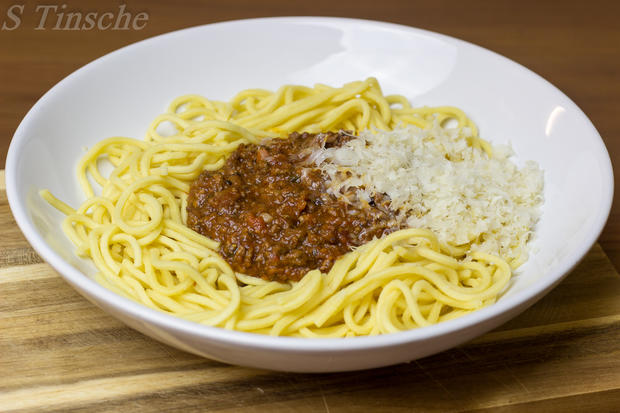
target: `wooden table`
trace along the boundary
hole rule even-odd
[[[464,346],[413,363],[357,373],[310,375],[275,373],[228,366],[177,351],[127,328],[80,297],[34,253],[14,224],[3,192],[0,188],[0,411],[164,411],[182,409],[186,411],[445,411],[620,411],[620,278],[613,267],[620,268],[620,210],[617,201],[603,235],[582,263],[561,285],[529,311],[499,329]],[[303,4],[281,0],[212,2],[184,1],[174,2],[138,0],[127,1],[126,11],[149,15],[143,30],[104,30],[76,31],[52,29],[58,16],[52,9],[42,30],[34,30],[41,23],[42,11],[36,5],[56,3],[0,0],[0,27],[13,28],[15,20],[6,17],[10,7],[23,5],[19,26],[13,30],[0,30],[0,168],[4,165],[6,150],[17,124],[37,99],[60,79],[94,58],[130,43],[168,31],[211,22],[241,18],[282,15],[331,15],[383,20],[419,27],[462,38],[500,53],[536,71],[568,94],[590,117],[605,141],[615,167],[620,159],[620,116],[616,114],[620,97],[620,1],[432,1],[360,0],[351,3],[317,0]],[[118,3],[68,0],[64,12],[118,12]]]
[[[558,287],[531,309],[500,328],[461,347],[411,363],[367,371],[335,374],[286,374],[230,366],[191,355],[159,343],[129,328],[84,300],[32,250],[13,221],[8,206],[0,172],[0,223],[3,229],[0,239],[0,412],[59,411],[135,411],[158,412],[181,409],[185,412],[212,410],[225,411],[313,412],[394,411],[482,412],[533,411],[557,412],[578,411],[613,412],[620,406],[620,279],[598,243],[594,246],[580,266]]]

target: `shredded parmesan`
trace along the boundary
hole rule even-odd
[[[326,173],[330,180],[329,192],[339,197],[352,193],[361,201],[370,202],[376,193],[385,194],[390,198],[390,206],[409,227],[424,228],[434,231],[442,242],[453,245],[469,245],[470,249],[497,254],[507,259],[521,262],[527,258],[526,244],[540,215],[540,206],[542,202],[543,172],[534,161],[527,161],[520,170],[510,159],[513,154],[511,147],[497,145],[492,147],[492,157],[468,143],[469,130],[436,126],[423,130],[414,126],[388,131],[365,131],[340,147],[316,149],[308,159]]]

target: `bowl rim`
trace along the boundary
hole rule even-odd
[[[586,255],[601,233],[609,215],[613,198],[614,184],[613,172],[609,154],[599,133],[584,112],[567,96],[548,81],[524,66],[493,51],[457,38],[426,30],[399,24],[371,20],[335,17],[297,16],[269,17],[224,21],[191,27],[162,34],[133,43],[106,54],[81,67],[64,78],[44,94],[25,115],[15,132],[8,151],[5,174],[7,198],[15,220],[23,233],[36,252],[82,294],[96,297],[108,306],[118,309],[134,320],[141,320],[163,328],[209,340],[248,347],[290,352],[320,353],[325,351],[334,352],[380,348],[418,342],[461,331],[480,323],[498,318],[503,314],[521,306],[521,311],[533,303],[561,281]],[[537,82],[541,82],[572,104],[581,120],[590,128],[591,136],[600,146],[606,162],[601,166],[606,175],[604,203],[599,206],[598,217],[583,245],[587,246],[569,260],[563,261],[552,268],[542,280],[511,296],[505,297],[492,305],[458,318],[426,327],[385,335],[343,338],[317,338],[277,337],[231,330],[199,324],[157,311],[119,295],[101,285],[66,261],[43,240],[28,215],[28,208],[19,193],[16,169],[28,136],[24,131],[31,121],[52,96],[74,78],[113,56],[129,53],[135,48],[157,42],[163,37],[167,38],[220,25],[270,24],[275,22],[299,24],[333,24],[342,23],[362,25],[367,27],[410,32],[446,41],[459,46],[473,49],[509,63]]]

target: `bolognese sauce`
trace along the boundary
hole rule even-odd
[[[327,193],[326,175],[304,162],[313,148],[340,146],[351,137],[344,132],[319,134],[293,133],[286,139],[275,139],[264,144],[241,144],[229,157],[221,169],[213,171],[205,171],[192,183],[188,200],[188,226],[195,231],[220,242],[219,252],[235,271],[269,280],[284,281],[297,281],[312,269],[328,272],[336,260],[353,248],[400,228],[394,216],[387,208],[378,207],[386,200],[374,200],[363,206],[358,203],[348,203]]]

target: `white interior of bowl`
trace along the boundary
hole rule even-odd
[[[223,23],[184,30],[141,42],[100,58],[61,81],[32,108],[16,132],[7,161],[7,189],[12,210],[22,230],[39,253],[78,288],[111,305],[123,308],[134,315],[178,328],[194,329],[195,334],[264,345],[297,346],[318,351],[326,340],[282,340],[191,325],[121,299],[86,278],[95,272],[90,262],[77,258],[60,228],[62,215],[47,205],[36,193],[44,187],[74,207],[84,200],[75,177],[75,166],[84,149],[109,136],[143,137],[149,123],[174,97],[191,92],[225,100],[244,88],[275,88],[288,83],[311,85],[318,82],[336,85],[370,76],[377,77],[387,93],[405,94],[415,105],[452,105],[460,107],[478,124],[482,137],[495,143],[511,142],[519,161],[535,159],[545,172],[545,202],[530,260],[519,271],[511,287],[495,306],[446,324],[385,337],[332,341],[330,346],[380,345],[387,340],[414,341],[436,334],[444,334],[493,317],[539,295],[554,284],[583,257],[598,236],[608,216],[613,192],[613,179],[608,154],[595,128],[573,102],[542,78],[511,61],[474,45],[441,35],[390,24],[342,19],[314,18],[279,18]]]

